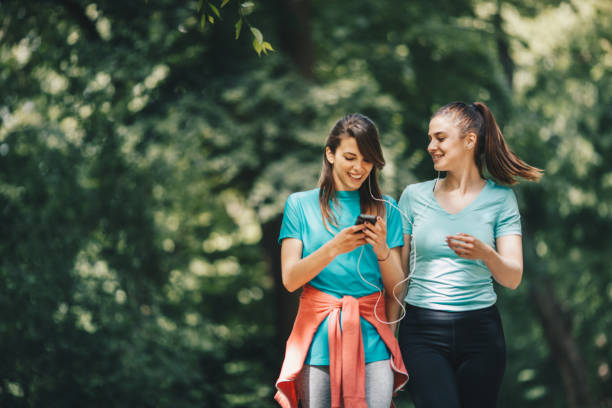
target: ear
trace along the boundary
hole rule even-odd
[[[332,165],[334,164],[334,155],[331,150],[329,146],[328,145],[325,149],[325,153],[327,161]]]
[[[468,132],[465,137],[464,140],[465,145],[466,149],[471,150],[475,148],[477,140],[477,135],[473,132]]]

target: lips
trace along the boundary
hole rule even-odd
[[[349,176],[352,180],[359,181],[362,179],[363,175],[354,175],[349,173]]]

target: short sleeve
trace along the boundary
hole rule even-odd
[[[412,235],[412,224],[414,221],[411,199],[411,195],[410,186],[407,186],[401,195],[399,202],[399,207],[401,211],[401,217],[403,230],[403,234]]]
[[[402,230],[402,225],[401,214],[397,208],[398,206],[395,200],[390,197],[386,196],[384,197],[387,202],[387,243],[390,248],[398,247],[404,245]]]
[[[494,234],[495,238],[506,235],[522,235],[521,226],[520,215],[515,194],[512,190],[508,190],[506,198],[499,212],[496,223]]]
[[[291,194],[287,199],[284,210],[282,222],[278,240],[280,244],[284,238],[294,238],[302,240],[302,228],[301,215],[301,207],[298,199],[295,194]]]

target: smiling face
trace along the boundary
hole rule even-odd
[[[340,143],[337,147],[334,154],[328,146],[326,149],[326,155],[327,161],[332,165],[332,175],[336,190],[341,191],[350,191],[359,189],[370,173],[373,167],[373,163],[369,161],[365,160],[358,147],[355,137],[343,136]]]
[[[474,148],[476,140],[476,135],[470,132],[465,135],[461,135],[461,131],[452,115],[437,115],[430,121],[428,134],[429,142],[427,149],[433,160],[435,170],[440,171],[456,171],[466,167],[474,163]]]

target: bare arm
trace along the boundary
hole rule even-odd
[[[339,254],[351,251],[361,245],[366,243],[364,233],[360,232],[364,229],[364,225],[358,225],[345,228],[341,231],[331,240],[326,243],[316,251],[302,259],[303,242],[298,239],[292,238],[287,238],[283,239],[281,247],[281,258],[282,280],[284,285],[289,292],[295,291],[310,281],[317,275]]]
[[[516,289],[522,281],[523,267],[522,238],[520,235],[507,235],[496,238],[496,243],[497,251],[492,249],[488,256],[483,259],[496,281],[503,286],[512,289]]]
[[[400,247],[397,247],[390,250],[389,258],[384,261],[379,261],[379,264],[385,290],[385,302],[387,321],[393,321],[397,319],[396,316],[400,307],[392,292],[395,290],[395,294],[401,302],[401,299],[399,295],[402,289],[396,287],[397,283],[399,283],[403,277],[403,273],[401,268],[400,253]],[[394,333],[396,324],[394,323],[389,326]]]
[[[503,286],[512,289],[516,289],[519,285],[522,279],[523,268],[522,239],[521,235],[509,235],[498,237],[496,241],[497,250],[468,234],[458,234],[447,237],[447,242],[450,248],[461,257],[468,259],[482,259],[496,281]]]
[[[409,274],[410,244],[412,235],[404,234],[404,246],[397,248],[393,248],[398,250],[400,258],[399,260],[401,265],[402,275],[401,279],[405,279]],[[401,306],[390,291],[386,291],[386,302],[388,321],[394,321],[400,318],[400,314]],[[399,301],[403,303],[408,285],[408,280],[401,285],[395,288],[395,295]],[[394,333],[396,330],[397,322],[389,326]]]

